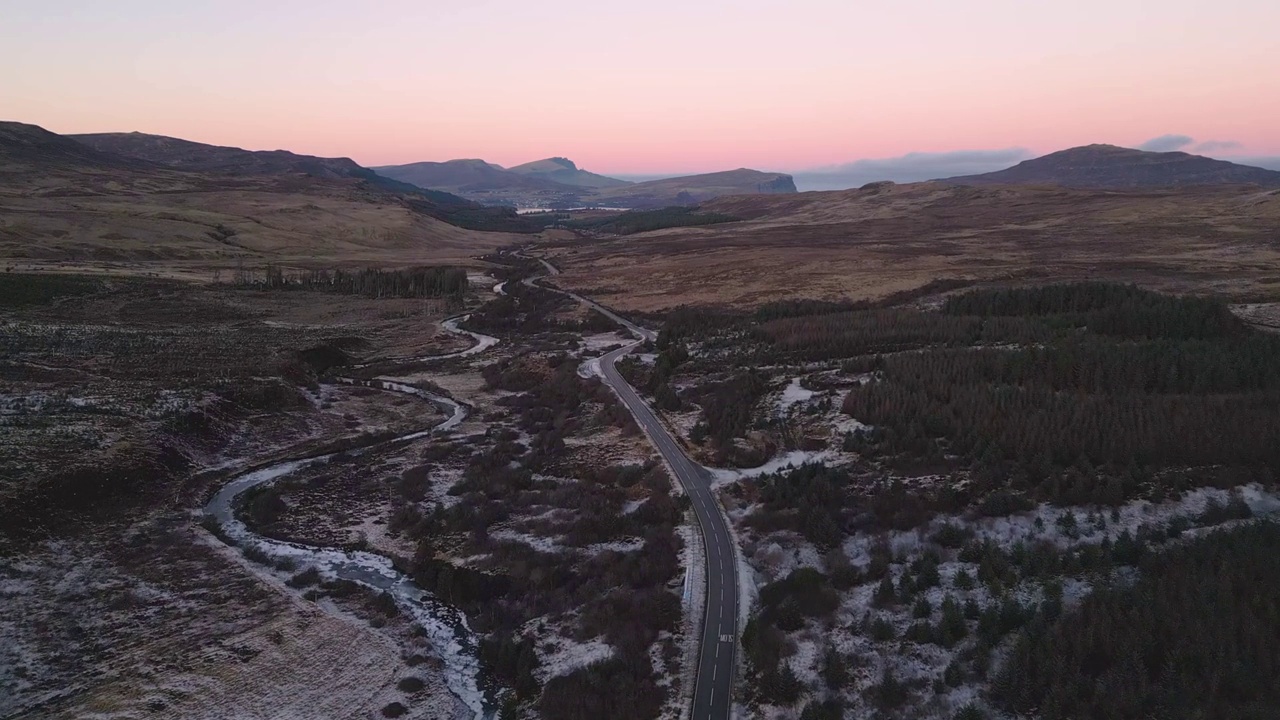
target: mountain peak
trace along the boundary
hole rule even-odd
[[[1263,169],[1181,152],[1152,152],[1106,144],[1092,144],[1062,150],[1022,162],[1010,168],[992,173],[946,178],[944,182],[967,185],[1014,184],[1034,184],[1103,189],[1130,189],[1232,184],[1255,184],[1267,187],[1280,187],[1280,172]]]

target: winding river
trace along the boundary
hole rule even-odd
[[[448,690],[468,707],[476,720],[489,720],[495,716],[498,704],[497,688],[481,676],[477,639],[460,610],[433,597],[394,567],[390,559],[375,553],[314,546],[272,539],[256,534],[235,516],[236,499],[248,490],[274,483],[307,467],[332,459],[338,452],[286,461],[239,475],[221,488],[205,506],[205,513],[218,523],[225,541],[241,549],[255,548],[273,560],[289,560],[299,569],[316,568],[325,580],[345,580],[391,594],[400,610],[423,628],[442,664]],[[374,448],[409,442],[457,427],[467,416],[469,407],[455,400],[386,378],[363,380],[339,377],[338,383],[357,384],[417,396],[449,413],[449,417],[432,428],[399,436],[364,448],[345,451],[345,456],[359,456]],[[477,344],[460,352],[412,358],[408,360],[421,361],[474,355],[496,345],[499,339],[459,328],[468,315],[447,319],[442,325],[451,332],[470,335]]]

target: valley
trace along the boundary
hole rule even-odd
[[[597,198],[629,196],[637,209],[532,216],[382,176],[348,160],[226,148],[146,135],[63,136],[7,123],[3,126],[0,318],[0,718],[293,717],[587,720],[922,718],[941,720],[1101,717],[1203,717],[1209,706],[1239,717],[1265,717],[1277,701],[1266,676],[1229,669],[1274,666],[1278,644],[1230,642],[1276,632],[1280,328],[1276,189],[1234,182],[1116,189],[1055,184],[876,183],[856,190],[800,194],[764,184],[737,195],[742,171],[701,178],[702,198],[683,180],[618,185],[560,158],[499,170],[517,186],[577,182]]]

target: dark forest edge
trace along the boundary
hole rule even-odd
[[[1143,560],[1137,582],[1094,592],[1079,608],[1053,620],[1039,617],[1021,632],[1005,665],[994,679],[990,694],[1001,708],[1020,715],[1033,713],[1045,720],[1087,717],[1111,720],[1222,718],[1257,720],[1274,717],[1280,694],[1275,678],[1280,669],[1280,525],[1261,523],[1216,533]]]
[[[627,235],[662,229],[680,227],[692,227],[740,221],[741,218],[721,213],[701,212],[697,207],[674,206],[649,210],[632,210],[614,216],[596,219],[566,220],[563,224],[570,229],[614,235]]]

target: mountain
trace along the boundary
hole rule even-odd
[[[380,166],[372,169],[380,175],[424,188],[438,189],[465,194],[479,194],[516,189],[528,191],[570,191],[574,189],[543,178],[514,173],[500,166],[477,159],[459,159],[442,162],[421,162],[392,166]]]
[[[138,160],[183,171],[233,177],[277,177],[312,178],[337,182],[350,181],[360,185],[404,196],[419,211],[446,222],[471,229],[522,232],[536,229],[508,213],[484,207],[477,203],[440,190],[432,190],[382,175],[347,158],[329,158],[297,154],[286,150],[252,151],[234,147],[213,145],[159,135],[131,132],[70,135],[66,137],[107,155]]]
[[[524,208],[569,208],[579,206],[602,206],[632,209],[694,204],[703,200],[724,195],[767,193],[796,193],[795,183],[789,175],[744,169],[635,183],[618,180],[581,170],[569,159],[556,157],[508,168],[474,159],[375,167],[378,174],[421,187],[443,190],[489,205],[511,205]]]
[[[1022,162],[1008,169],[982,174],[946,178],[944,182],[967,185],[1014,184],[1047,184],[1096,189],[1127,189],[1181,187],[1202,185],[1255,184],[1267,187],[1280,187],[1280,172],[1262,169],[1180,152],[1151,152],[1099,144],[1064,150]]]
[[[386,186],[384,178],[367,179],[367,169],[337,161],[334,171],[296,171],[296,163],[311,164],[313,160],[290,154],[284,167],[263,169],[267,161],[286,156],[268,153],[265,159],[247,151],[173,142],[127,142],[152,148],[144,158],[107,152],[33,125],[0,121],[0,256],[15,260],[93,265],[106,262],[163,263],[166,268],[203,268],[238,263],[296,262],[424,263],[446,258],[465,258],[514,240],[512,235],[469,231],[459,225],[534,228],[533,224],[510,209],[485,207],[462,199],[412,188],[404,193]],[[259,171],[233,172],[226,157]],[[199,160],[203,147],[222,159]],[[153,149],[157,146],[181,149],[175,156]]]
[[[721,196],[765,194],[793,194],[797,192],[792,176],[786,174],[763,172],[744,168],[735,170],[663,179],[631,184],[623,187],[602,190],[595,197],[600,204],[633,208],[656,207],[675,205],[690,205]]]
[[[592,173],[578,168],[573,161],[562,157],[555,157],[516,166],[508,169],[509,172],[577,187],[600,188],[609,188],[630,185],[627,181]]]

